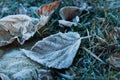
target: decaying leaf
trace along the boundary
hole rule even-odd
[[[77,17],[81,14],[81,10],[77,7],[71,6],[66,6],[68,7],[64,7],[60,9],[60,15],[63,20],[59,20],[59,24],[61,24],[65,26],[70,27],[74,24],[76,24],[73,26],[76,26],[78,22],[74,22],[75,20],[75,19],[80,19],[75,17]],[[80,20],[76,20],[77,21],[78,21]],[[62,21],[62,22],[61,23],[61,21]],[[68,24],[69,24],[69,25],[68,26]]]
[[[20,44],[22,44],[31,37],[35,34],[35,32],[45,25],[48,21],[50,17],[54,11],[54,9],[55,9],[59,6],[59,2],[57,1],[55,2],[54,2],[50,4],[47,5],[47,4],[38,9],[38,13],[40,16],[40,20],[36,19],[37,18],[32,18],[26,15],[12,15],[5,17],[1,19],[0,20],[0,46],[2,46],[12,43],[16,38],[17,40]],[[42,13],[40,13],[40,10],[42,10]]]
[[[0,20],[0,46],[2,46],[12,43],[16,38],[17,40],[20,44],[22,44],[32,36],[33,36],[35,32],[35,28],[34,27],[38,22],[40,20],[33,18],[32,18],[26,15],[12,15],[5,17],[1,19]]]
[[[60,3],[59,1],[55,1],[55,2],[49,4],[45,4],[39,7],[37,11],[36,12],[40,17],[40,21],[36,26],[36,32],[38,30],[46,24],[49,20],[51,16],[55,10],[56,9],[59,7]]]
[[[107,60],[107,62],[111,64],[113,66],[118,69],[120,69],[120,52],[118,53],[114,53],[116,54],[110,55],[110,56]]]
[[[92,7],[90,5],[89,7],[87,3],[81,3],[81,1],[77,0],[75,0],[73,1],[76,6],[66,6],[60,9],[59,13],[61,17],[64,21],[60,22],[62,21],[59,21],[59,24],[63,25],[67,27],[69,27],[73,26],[73,25],[74,24],[72,23],[77,24],[75,25],[74,26],[77,26],[78,21],[79,23],[79,16],[81,16],[83,11],[88,11],[88,13],[90,9],[91,11]],[[69,21],[69,26],[68,24]],[[67,24],[66,22],[67,20]],[[65,20],[66,20],[66,21],[65,22]]]
[[[45,80],[43,79],[48,80],[53,80],[52,78],[51,71],[49,70],[41,69],[39,64],[36,63],[32,61],[25,56],[22,51],[18,50],[12,50],[7,52],[6,51],[6,55],[5,53],[1,58],[0,56],[0,80]]]
[[[42,15],[41,14],[46,16],[50,16],[54,11],[55,9],[59,7],[60,3],[60,1],[56,1],[54,2],[49,4],[45,4],[39,7],[40,8],[36,11],[38,15]]]
[[[28,57],[32,60],[37,62],[45,66],[59,69],[66,68],[67,68],[71,65],[76,54],[78,49],[81,42],[81,39],[78,33],[74,32],[70,32],[66,33],[58,33],[50,36],[46,38],[41,41],[39,41],[30,49],[32,50],[28,50],[22,49],[22,50],[25,54]]]
[[[60,9],[60,15],[62,18],[63,19],[68,21],[72,21],[75,17],[80,15],[81,14],[81,10],[77,7],[71,6],[66,6],[68,7],[64,7]]]

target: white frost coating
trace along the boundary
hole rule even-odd
[[[64,27],[68,27],[77,26],[77,25],[79,21],[79,16],[81,13],[82,12],[79,8],[79,7],[70,6],[66,6],[62,8],[61,8],[59,12],[60,16],[61,16],[62,20],[57,21],[59,22],[59,24],[66,26]]]
[[[12,43],[16,38],[20,44],[22,44],[31,37],[33,36],[36,31],[35,30],[35,26],[39,21],[38,19],[29,17],[30,16],[24,15],[20,15],[21,14],[17,15],[10,15],[1,19],[0,20],[0,46],[2,46]]]
[[[59,33],[55,34],[43,39],[42,41],[39,41],[33,46],[31,50],[27,50],[23,49],[22,50],[25,54],[26,56],[35,61],[45,66],[59,69],[66,68],[67,68],[71,65],[76,54],[78,49],[81,42],[81,39],[78,33],[74,32],[69,32],[67,33]]]
[[[41,69],[39,64],[36,63],[32,61],[25,56],[22,51],[13,49],[13,50],[9,52],[9,51],[4,54],[4,55],[0,57],[0,79],[5,80],[44,80],[42,79],[43,77],[43,76],[51,79],[48,80],[53,80],[51,76],[51,71],[49,70]]]
[[[58,21],[60,25],[63,25],[69,27],[73,26],[77,26],[77,23],[64,20],[60,20]]]
[[[2,73],[0,73],[0,79],[3,80],[10,80],[9,77]]]

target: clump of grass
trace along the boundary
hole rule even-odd
[[[120,3],[120,1],[118,0],[111,1],[99,0],[91,0],[87,1],[82,1],[88,3],[92,6],[93,6],[93,9],[87,13],[81,15],[80,20],[81,20],[78,26],[77,27],[73,27],[69,30],[71,31],[80,32],[78,33],[82,36],[94,35],[96,36],[85,40],[82,40],[81,45],[75,58],[73,64],[69,69],[65,70],[61,73],[65,75],[58,75],[60,76],[59,78],[62,79],[64,78],[66,80],[70,79],[81,80],[99,80],[120,79],[116,75],[120,73],[114,69],[111,65],[106,62],[106,60],[109,56],[109,55],[119,51],[119,37],[116,36],[114,28],[120,26],[120,9],[119,11],[120,6],[116,3]],[[94,57],[95,56],[90,55],[90,53],[84,49],[84,47],[88,50],[95,54],[96,56],[105,62],[105,63],[102,62]],[[58,25],[52,25],[54,26],[53,31],[56,30],[61,31]],[[59,80],[58,77],[57,75],[56,77],[54,78]],[[72,78],[69,76],[73,76]],[[64,31],[65,27],[63,30]]]

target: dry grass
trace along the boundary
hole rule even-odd
[[[80,0],[81,2],[85,2],[92,6],[93,7],[92,10],[89,11],[84,13],[80,16],[80,21],[78,26],[77,27],[67,28],[61,28],[58,24],[57,20],[61,18],[60,17],[58,11],[55,12],[50,21],[47,25],[40,30],[39,29],[40,34],[35,34],[39,37],[41,37],[43,38],[49,35],[56,33],[60,31],[63,32],[70,31],[79,32],[79,33],[82,37],[90,35],[94,35],[94,37],[90,37],[92,38],[82,40],[82,42],[77,54],[75,58],[73,63],[69,69],[59,70],[52,69],[53,71],[54,79],[57,80],[101,80],[118,80],[120,79],[119,75],[120,75],[118,70],[115,69],[110,65],[106,62],[106,60],[109,56],[109,55],[120,51],[120,39],[115,30],[115,27],[120,27],[120,1],[118,0]],[[28,0],[24,2],[24,0],[19,0],[16,2],[13,0],[10,3],[4,0],[0,2],[1,9],[3,9],[5,7],[10,9],[6,12],[2,12],[1,10],[0,16],[2,17],[11,14],[15,14],[15,12],[20,3],[21,3],[27,8],[34,6],[39,6],[43,3],[47,3],[52,1],[54,0]],[[72,0],[61,0],[62,2],[61,7],[64,6],[69,5],[73,5],[73,4]],[[95,57],[89,53],[91,52],[97,57]],[[33,11],[32,16],[35,17],[34,12]],[[10,5],[13,4],[14,2],[14,5]],[[100,60],[96,59],[99,58]],[[104,63],[102,62],[103,60],[104,62]],[[4,7],[3,5],[4,3]]]

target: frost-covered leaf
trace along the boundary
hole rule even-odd
[[[51,71],[49,70],[41,69],[39,64],[36,63],[31,60],[30,60],[24,55],[22,51],[13,49],[14,50],[6,51],[5,50],[5,54],[1,57],[0,58],[0,80],[43,80],[45,78],[47,80],[53,80],[52,78]]]
[[[67,7],[64,7],[60,9],[60,14],[61,18],[68,21],[72,21],[75,17],[80,15],[81,13],[81,9],[80,11],[79,7],[69,6],[65,6]]]
[[[38,23],[39,20],[34,18],[32,18],[26,15],[12,15],[5,17],[1,19],[0,20],[0,46],[2,46],[12,43],[16,38],[20,44],[22,44],[32,36],[33,36],[34,32],[35,34],[35,30],[34,26]]]
[[[81,14],[81,10],[78,7],[74,7],[74,6],[67,6],[67,7],[64,7],[60,9],[60,15],[63,20],[61,20],[59,21],[59,24],[61,24],[67,27],[70,27],[73,26],[73,25],[76,26],[78,22],[75,21],[79,21],[79,17],[78,16]],[[77,18],[76,18],[77,17]],[[76,19],[77,19],[77,20]]]
[[[76,23],[64,20],[59,20],[58,23],[59,21],[59,25],[63,25],[69,27],[73,26],[77,26],[77,24]]]
[[[69,27],[73,26],[71,25],[72,26],[68,25],[68,21],[69,23],[70,24],[74,24],[72,23],[76,24],[81,21],[79,20],[81,19],[79,19],[82,14],[83,16],[84,12],[84,11],[89,12],[89,10],[93,9],[92,8],[90,5],[89,7],[87,3],[81,3],[81,1],[77,0],[75,0],[73,1],[76,6],[66,6],[60,9],[59,13],[62,19],[67,21],[67,23],[65,22],[61,23],[59,20],[59,24],[61,24],[65,26],[65,27]]]
[[[31,50],[27,50],[23,49],[22,50],[25,54],[28,57],[34,61],[35,61],[45,66],[59,69],[66,68],[67,68],[71,65],[76,54],[78,49],[81,42],[81,39],[78,33],[74,32],[70,32],[66,33],[58,33],[50,36],[46,38],[41,41],[39,41],[33,46]]]
[[[9,77],[2,73],[0,73],[0,80],[10,80]]]
[[[12,15],[5,17],[1,19],[0,20],[0,46],[2,46],[12,43],[16,38],[17,40],[20,44],[24,44],[24,42],[34,35],[36,31],[40,29],[42,27],[49,21],[50,17],[54,11],[59,5],[61,3],[58,1],[54,1],[56,2],[51,3],[47,5],[47,4],[41,6],[37,11],[38,15],[40,15],[40,20],[35,18],[30,17],[26,15]],[[4,35],[5,33],[5,37]]]
[[[118,69],[120,69],[120,53],[116,53],[112,55],[110,55],[110,56],[107,60],[107,62],[111,64],[113,66]]]

